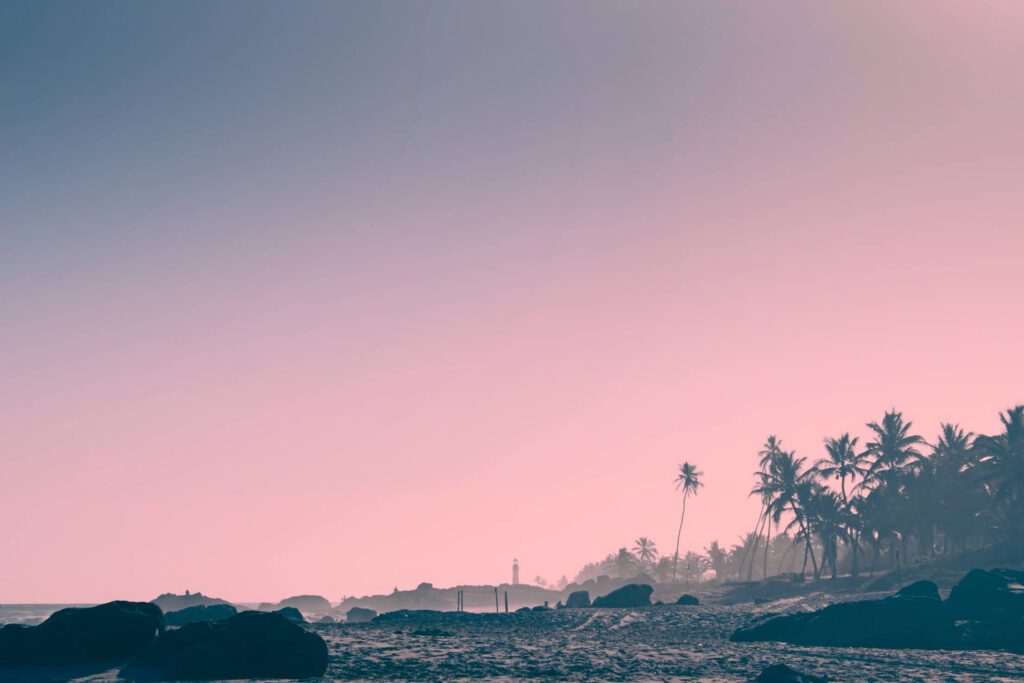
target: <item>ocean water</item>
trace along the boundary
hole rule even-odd
[[[67,607],[85,607],[91,605],[83,604],[0,604],[0,624],[15,624],[34,625],[42,622],[54,612]]]

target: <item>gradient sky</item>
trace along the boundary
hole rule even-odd
[[[234,600],[277,599],[300,592],[339,597],[433,583],[506,581],[515,555],[526,577],[567,574],[644,534],[671,553],[680,504],[671,482],[678,462],[690,460],[705,472],[705,487],[689,507],[682,546],[698,550],[717,537],[727,544],[754,525],[758,503],[747,499],[758,448],[770,432],[814,460],[825,436],[854,431],[895,405],[929,438],[949,419],[978,432],[996,431],[999,411],[1024,400],[1022,284],[1024,269],[1024,3],[1016,2],[394,2],[33,2],[0,4],[0,546],[0,602],[95,601],[196,590]]]

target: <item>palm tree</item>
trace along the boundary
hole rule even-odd
[[[919,445],[927,445],[922,437],[910,434],[911,422],[904,423],[902,414],[894,409],[885,413],[881,425],[875,422],[868,423],[867,427],[873,432],[874,439],[867,443],[864,456],[872,456],[874,460],[869,467],[867,476],[877,481],[882,481],[896,477],[908,463],[922,456],[915,447]]]
[[[948,552],[950,539],[960,542],[962,548],[975,525],[976,516],[973,511],[983,508],[985,495],[976,478],[968,475],[975,462],[973,456],[975,452],[972,448],[973,432],[965,432],[958,424],[943,423],[931,455],[934,467],[936,493],[933,508],[935,520],[943,535],[942,547],[944,554]]]
[[[1007,531],[1014,541],[1021,537],[1024,508],[1024,404],[1000,413],[1000,419],[1004,429],[1004,433],[993,436],[979,435],[974,442],[974,448],[978,453],[978,467],[990,485],[994,502],[998,506],[1001,519],[1006,523]]]
[[[848,497],[846,487],[846,480],[865,475],[868,472],[866,454],[858,454],[856,448],[858,441],[856,437],[851,438],[850,433],[845,433],[837,438],[825,438],[825,445],[827,457],[820,460],[813,466],[824,480],[834,478],[840,480],[841,485],[842,501],[844,505],[848,503]]]
[[[858,576],[858,552],[859,540],[856,532],[851,503],[847,490],[846,481],[866,476],[868,472],[868,462],[865,454],[857,452],[858,437],[851,437],[847,432],[836,438],[825,438],[825,447],[827,456],[815,463],[814,468],[823,479],[839,479],[842,498],[843,516],[847,524],[844,536],[851,546],[851,575]]]
[[[660,583],[664,583],[668,582],[671,575],[673,563],[672,559],[666,556],[658,559],[653,569],[656,579]]]
[[[695,466],[688,462],[684,462],[679,467],[678,473],[675,479],[676,489],[682,491],[683,495],[682,511],[677,536],[677,540],[673,560],[672,581],[676,581],[678,558],[679,560],[679,547],[685,515],[687,498],[691,494],[695,496],[703,485],[700,479],[703,475]]]
[[[726,565],[728,557],[728,553],[722,548],[716,539],[704,550],[711,567],[716,572],[716,577],[720,580],[724,580],[726,575]]]
[[[623,547],[614,555],[614,565],[619,578],[626,578],[632,575],[632,571],[636,566],[636,558],[627,548]]]
[[[654,564],[658,556],[658,552],[655,542],[644,536],[642,536],[634,541],[633,553],[641,565],[645,570],[651,568]]]

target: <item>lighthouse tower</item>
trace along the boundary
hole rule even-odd
[[[514,558],[512,569],[512,585],[519,585],[519,569],[518,560]]]

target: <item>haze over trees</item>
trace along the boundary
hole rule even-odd
[[[943,423],[931,441],[918,433],[899,410],[886,411],[880,420],[867,423],[863,435],[847,432],[824,438],[821,452],[805,457],[785,447],[783,440],[771,434],[757,454],[758,464],[750,494],[762,503],[752,530],[727,549],[716,539],[700,553],[678,554],[687,498],[701,487],[701,473],[690,463],[681,464],[675,482],[684,495],[675,553],[660,557],[655,542],[644,535],[600,561],[586,565],[576,576],[576,583],[604,574],[618,578],[641,576],[660,582],[699,581],[711,571],[717,579],[755,579],[786,573],[817,578],[890,570],[912,561],[1002,545],[1024,547],[1024,404],[1000,413],[1001,432],[980,436],[955,423]]]

